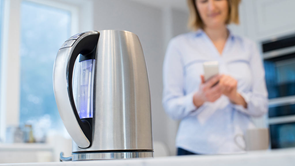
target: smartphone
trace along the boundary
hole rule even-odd
[[[204,62],[203,64],[204,72],[204,76],[205,82],[206,82],[212,78],[213,77],[219,74],[219,63],[216,61],[210,61],[208,62]]]

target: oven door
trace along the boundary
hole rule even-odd
[[[265,77],[269,98],[269,103],[268,122],[270,131],[271,147],[273,149],[295,147],[295,34],[277,38],[271,39],[262,43],[262,48],[264,63],[265,73]]]
[[[295,95],[295,52],[294,55],[284,56],[276,58],[265,60],[264,63],[266,80],[267,88],[269,95],[269,99],[280,98],[288,97],[293,96]]]
[[[289,122],[273,124],[269,125],[271,142],[271,149],[275,149],[288,148],[295,147],[295,117],[293,117],[293,122]]]
[[[270,133],[271,147],[271,149],[275,149],[286,148],[295,147],[295,98],[292,96],[288,96],[290,97],[287,97],[272,99],[269,102],[269,108],[268,117],[269,117],[268,121]]]

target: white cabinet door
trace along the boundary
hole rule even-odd
[[[255,5],[254,5],[256,9],[252,12],[256,12],[256,22],[257,28],[256,33],[259,37],[261,39],[281,35],[293,33],[295,32],[295,0],[257,0],[253,1]]]

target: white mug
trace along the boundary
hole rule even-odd
[[[269,132],[267,128],[258,128],[254,129],[249,129],[247,130],[245,135],[239,134],[236,135],[234,139],[237,146],[241,148],[243,150],[248,151],[263,150],[267,150],[269,147]],[[244,141],[245,143],[245,147],[241,146],[237,140],[240,136]]]

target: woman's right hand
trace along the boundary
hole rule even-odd
[[[198,92],[195,93],[193,97],[193,102],[196,107],[200,107],[201,106],[206,102],[214,102],[220,98],[222,96],[223,92],[222,86],[218,83],[221,77],[221,75],[219,75],[215,76],[205,83],[204,77],[202,74],[201,77],[202,83],[200,84]]]

